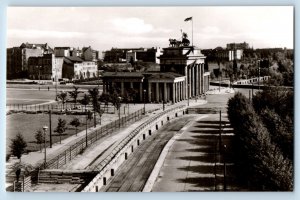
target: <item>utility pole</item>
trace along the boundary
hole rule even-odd
[[[52,112],[50,108],[49,113],[49,129],[50,135],[49,133],[50,141],[49,139],[50,144],[50,148],[52,148],[52,131],[51,118],[51,112]]]

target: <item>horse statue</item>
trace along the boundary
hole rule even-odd
[[[175,47],[176,43],[176,39],[169,39],[170,44],[169,45],[169,46],[174,47]]]
[[[169,45],[169,46],[174,47],[180,47],[182,45],[182,41],[181,41],[174,39],[169,39],[170,44]]]

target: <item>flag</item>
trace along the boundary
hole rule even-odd
[[[185,22],[193,20],[192,19],[192,17],[189,17],[184,20]]]

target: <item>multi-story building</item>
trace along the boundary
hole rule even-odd
[[[82,58],[78,57],[64,57],[64,59],[62,69],[62,78],[66,78],[70,80],[79,79],[84,79],[88,78],[97,77],[98,75],[98,67],[96,62],[92,61],[84,61]]]
[[[44,55],[42,54],[47,54],[55,52],[50,48],[47,43],[43,44],[38,44],[22,43],[19,47],[15,47],[7,49],[7,77],[8,79],[17,78],[28,78],[28,59],[31,57],[40,57]]]
[[[159,60],[158,57],[163,54],[162,53],[161,49],[159,48],[160,47],[156,48],[152,47],[154,48],[142,49],[134,50],[130,50],[126,52],[126,62],[128,63],[132,61],[137,62],[135,61],[150,62],[159,64]]]
[[[95,50],[93,50],[90,46],[88,47],[84,47],[82,48],[82,52],[81,56],[83,60],[84,59],[86,61],[97,61],[99,58],[99,52]]]
[[[44,55],[37,57],[29,57],[28,62],[28,70],[29,78],[35,80],[52,80],[53,76],[53,67],[55,64],[55,58],[54,54],[44,54]]]

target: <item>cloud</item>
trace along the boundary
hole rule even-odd
[[[117,18],[112,20],[112,23],[116,30],[122,32],[132,34],[138,34],[150,32],[153,30],[153,26],[150,24],[146,24],[144,21],[144,20],[137,18]]]
[[[15,29],[11,29],[6,33],[12,38],[77,38],[82,37],[87,34],[84,33],[78,32],[59,31],[54,31],[36,30],[25,30]]]
[[[202,31],[204,34],[219,34],[220,32],[219,28],[215,26],[207,26],[203,28]]]

